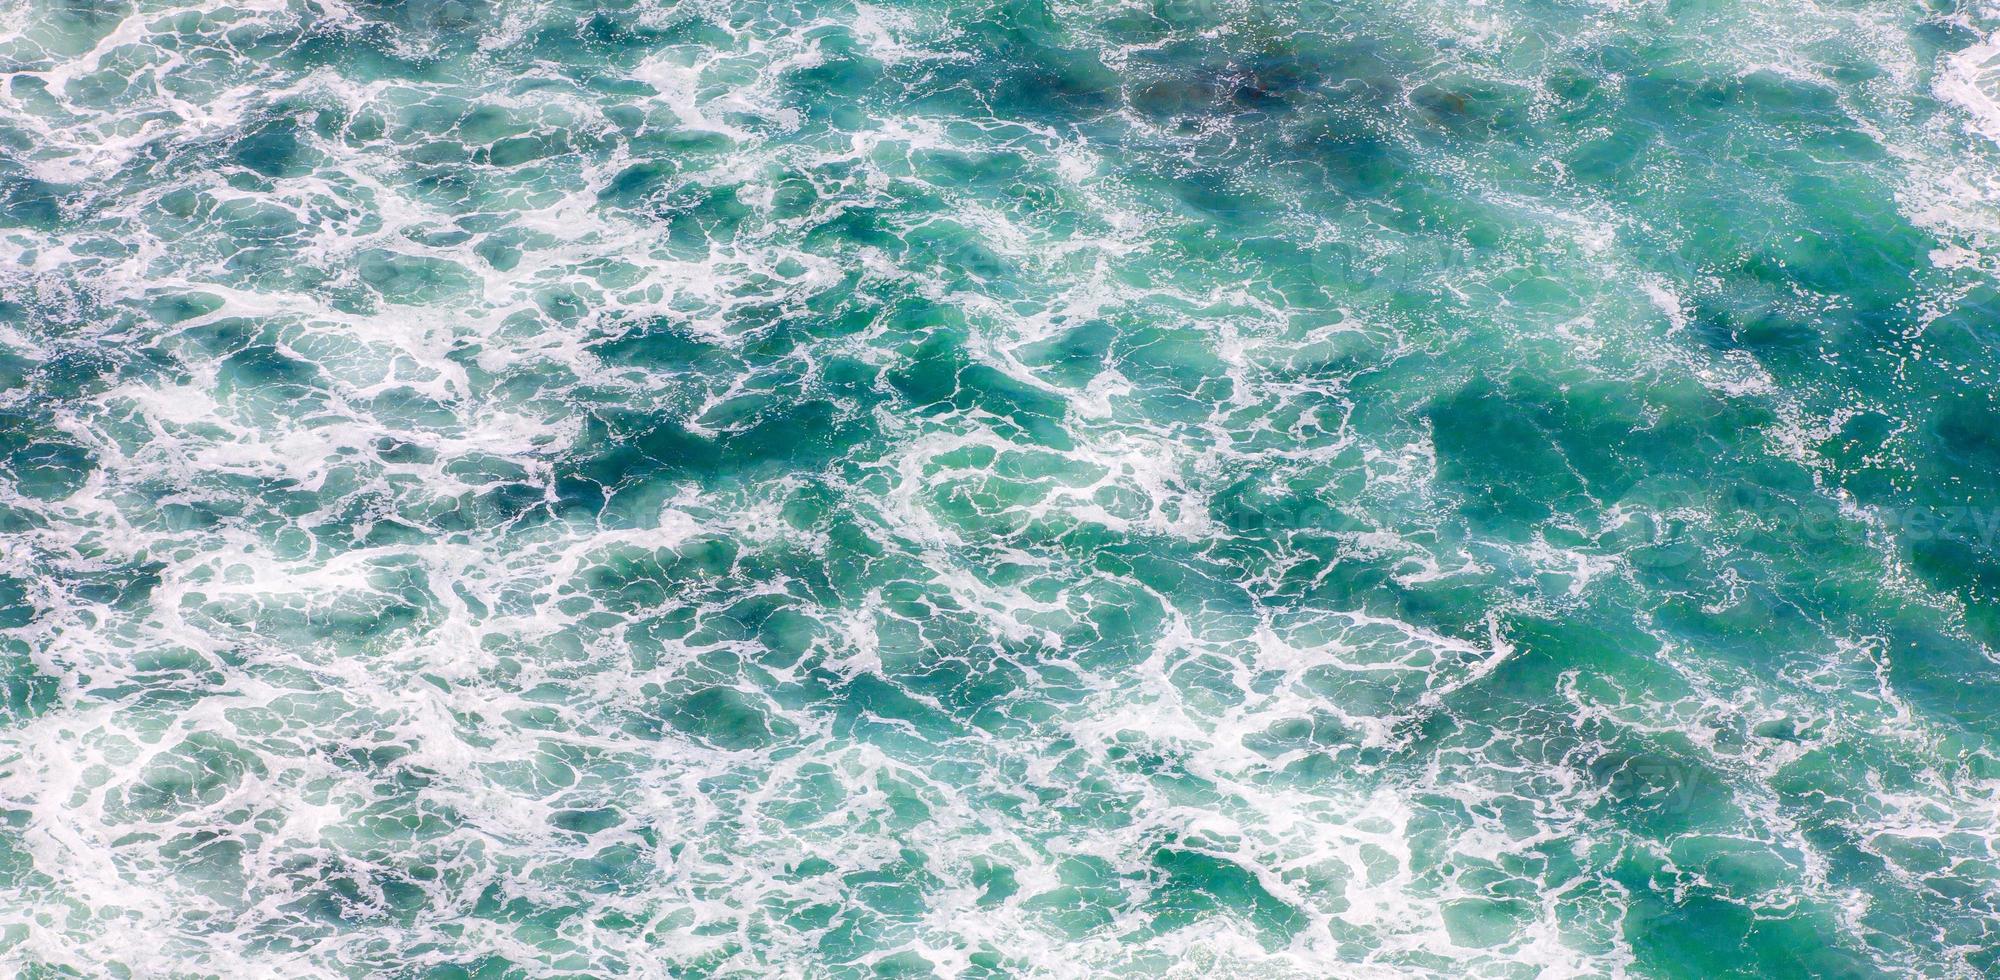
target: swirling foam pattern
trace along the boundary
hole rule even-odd
[[[1872,0],[950,0],[877,3],[607,0],[10,0],[0,16],[0,962],[22,976],[1478,976],[1993,976],[2000,956],[2000,53],[1992,10]]]

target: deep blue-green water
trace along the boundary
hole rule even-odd
[[[874,4],[515,0],[0,0],[0,968],[25,977],[1976,977],[2000,974],[2000,48],[2000,9],[1925,0],[915,0]]]

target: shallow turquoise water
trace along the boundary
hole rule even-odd
[[[2000,12],[1970,5],[1708,0],[793,4],[14,0],[0,7],[0,964],[23,976],[1984,976],[2000,967],[2000,212]]]

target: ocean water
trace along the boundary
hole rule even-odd
[[[605,0],[0,0],[0,967],[20,977],[1979,977],[2000,969],[2000,8],[1926,0],[917,0],[879,3]]]

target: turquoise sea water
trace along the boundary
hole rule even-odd
[[[1241,0],[584,3],[565,0],[0,1],[0,966],[30,977],[1162,976],[1195,977],[1975,977],[2000,973],[2000,50],[2000,9],[1880,0]]]

